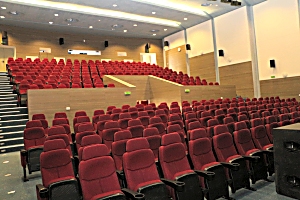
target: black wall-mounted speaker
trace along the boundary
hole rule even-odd
[[[108,45],[108,41],[105,41],[104,44],[105,48],[106,47],[110,46]]]
[[[219,57],[224,57],[224,51],[223,50],[219,50]]]
[[[168,41],[164,41],[164,46],[170,47],[169,46],[169,42]]]
[[[59,38],[59,45],[63,45],[64,43],[64,38]]]
[[[190,44],[186,44],[186,50],[191,50],[191,45]]]
[[[275,64],[275,60],[270,60],[270,66],[271,68],[275,68],[277,66]]]

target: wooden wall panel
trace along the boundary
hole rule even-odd
[[[132,85],[131,84],[124,81],[114,76],[110,75],[105,75],[103,78],[103,83],[107,85],[111,83],[112,83],[117,87],[134,87],[136,86]]]
[[[132,75],[114,75],[114,77],[124,81],[133,85],[136,87],[136,94],[137,100],[150,100],[152,97],[152,93],[150,89],[150,84],[148,76]]]
[[[46,58],[51,59],[54,57],[64,57],[67,59],[77,59],[96,60],[107,59],[118,60],[131,59],[135,61],[140,61],[140,54],[145,52],[144,48],[146,43],[151,43],[150,53],[156,53],[157,63],[160,67],[164,65],[162,44],[161,40],[157,39],[132,38],[104,36],[81,34],[70,34],[30,29],[25,28],[1,25],[0,29],[8,32],[9,46],[16,46],[17,57],[25,58],[27,56],[40,56],[41,59]],[[101,56],[74,55],[68,54],[67,49],[88,50],[101,50]],[[49,54],[43,53],[39,54],[39,48],[42,47],[51,48],[52,52]],[[127,56],[123,57],[117,56],[117,52],[127,52]],[[58,40],[60,38],[64,38],[64,45],[59,45]],[[108,41],[110,47],[104,48],[104,41]],[[85,44],[83,41],[85,39]]]
[[[186,49],[185,45],[183,45],[166,51],[166,66],[171,69],[178,72],[181,71],[184,73],[187,73],[186,60]],[[178,48],[182,49],[181,50],[179,53]]]
[[[295,77],[279,78],[275,79],[265,80],[261,80],[260,83],[261,96],[263,97],[278,96],[281,98],[296,98],[299,102],[300,100],[300,96],[299,98],[300,90],[298,87],[300,80],[300,75]]]
[[[114,88],[85,88],[67,89],[45,90],[28,90],[28,103],[29,119],[31,119],[33,114],[38,113],[43,113],[45,114],[50,126],[52,125],[52,121],[54,117],[54,112],[66,112],[71,125],[76,111],[83,110],[87,112],[88,116],[92,117],[94,110],[98,109],[102,109],[106,111],[108,106],[113,105],[117,107],[121,107],[122,105],[127,104],[134,106],[136,102],[135,88],[125,87],[119,87]],[[131,96],[125,96],[124,93],[126,91],[131,91]],[[70,111],[66,111],[66,107],[70,107],[72,109]]]
[[[253,80],[252,71],[252,65],[251,60],[247,62],[239,63],[222,67],[219,68],[220,78],[220,84],[223,85],[235,85],[236,87],[236,94],[240,96],[245,97],[253,98],[254,96]]]
[[[183,86],[181,85],[158,77],[152,76],[150,74],[149,79],[152,94],[152,98],[149,100],[154,103],[159,104],[162,102],[167,102],[169,106],[173,101],[181,102],[180,88]]]
[[[222,97],[225,98],[230,98],[230,99],[236,96],[236,87],[234,86],[226,85],[214,86],[216,85],[212,86],[185,86],[181,87],[181,101],[185,101],[184,100],[191,102],[194,100],[200,101],[200,100],[204,99],[208,100],[209,99],[217,99]],[[189,93],[185,93],[185,89],[189,89],[190,91]]]
[[[189,59],[190,63],[190,72],[191,76],[200,76],[201,79],[206,79],[208,83],[209,82],[214,82],[216,81],[215,64],[214,56],[214,52],[196,56]]]

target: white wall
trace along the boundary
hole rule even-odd
[[[169,36],[164,38],[164,41],[168,41],[169,43],[169,49],[172,49],[182,45],[185,45],[184,31],[180,31],[178,32],[173,34]]]
[[[254,7],[254,12],[257,46],[258,56],[259,76],[260,80],[265,80],[270,79],[273,74],[277,78],[282,78],[285,74],[289,77],[294,76],[300,76],[300,49],[299,20],[297,0],[269,0]],[[276,69],[270,68],[269,59],[275,59]]]
[[[243,7],[233,11],[215,18],[215,23],[217,46],[218,50],[223,49],[225,57],[218,57],[219,67],[230,65],[237,63],[245,62],[251,60],[251,54],[249,34],[247,16],[247,12],[245,7]]]
[[[214,51],[212,33],[212,27],[211,22],[210,20],[200,24],[187,29],[187,38],[188,44],[191,44],[191,49],[189,52],[189,58],[197,56],[203,54],[210,53]]]

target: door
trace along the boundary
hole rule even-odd
[[[9,57],[13,57],[14,59],[14,52],[15,52],[13,47],[11,48],[7,47],[3,48],[5,47],[0,47],[0,72],[6,72],[6,67],[7,61]]]

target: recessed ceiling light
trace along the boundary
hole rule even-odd
[[[1,19],[5,18],[5,16],[0,16]]]
[[[72,18],[69,18],[65,20],[68,22],[78,22],[80,20]]]
[[[187,20],[187,18],[184,18],[184,20]]]
[[[208,6],[212,6],[214,4],[210,3],[202,3],[201,6],[206,6],[204,7]]]
[[[117,7],[117,4],[113,4],[113,7]]]
[[[116,29],[112,28],[113,31]]]
[[[94,26],[89,26],[90,29],[94,28],[92,27]]]
[[[20,14],[16,11],[10,11],[9,14],[16,15]]]
[[[164,29],[164,31],[167,31],[167,29]]]
[[[153,30],[149,31],[154,33],[155,32],[159,32],[159,30],[155,29],[151,29]]]
[[[60,15],[58,14],[54,14],[55,17],[56,15],[56,17]]]
[[[5,10],[7,8],[5,7],[1,7],[1,9]]]
[[[72,24],[67,24],[68,26]]]
[[[136,24],[132,25],[136,27],[138,25]]]
[[[124,32],[127,32],[127,30],[124,30]]]
[[[115,24],[111,26],[113,27],[111,28],[117,29],[118,28],[122,28],[124,26],[119,24]]]
[[[219,6],[217,4],[214,6]]]
[[[100,19],[97,21],[102,21]]]
[[[83,42],[86,42],[85,38],[84,40],[83,38]]]
[[[156,14],[157,13],[153,11],[152,14]]]
[[[153,35],[154,36],[156,36],[155,32]]]
[[[54,23],[50,21],[49,24],[53,24]]]

